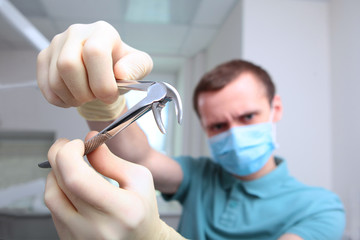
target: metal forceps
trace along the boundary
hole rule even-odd
[[[144,81],[132,81],[122,80],[117,82],[119,90],[131,90],[146,91],[147,95],[139,102],[96,135],[85,142],[85,149],[84,156],[90,153],[105,142],[113,137],[132,123],[149,111],[152,110],[157,125],[160,131],[165,134],[165,128],[161,116],[161,111],[169,101],[173,101],[175,105],[175,111],[179,125],[182,120],[182,103],[179,95],[176,89],[172,86],[164,82]],[[39,168],[51,168],[50,162],[46,161],[38,164]]]

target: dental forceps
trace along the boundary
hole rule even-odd
[[[85,148],[84,156],[90,153],[105,142],[113,137],[128,126],[146,113],[152,110],[156,123],[160,131],[164,134],[166,133],[161,116],[161,111],[169,101],[173,101],[175,105],[175,111],[179,125],[182,120],[182,103],[179,95],[176,89],[168,83],[162,82],[146,81],[122,80],[117,82],[119,91],[125,90],[126,91],[131,90],[146,91],[147,95],[139,102],[96,135],[84,142]],[[46,161],[38,164],[39,168],[51,168],[50,162]]]

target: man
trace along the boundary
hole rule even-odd
[[[134,163],[142,164],[151,172],[156,188],[168,199],[176,199],[184,206],[179,231],[186,238],[203,239],[340,239],[344,226],[344,214],[342,204],[335,195],[323,189],[308,187],[298,182],[288,174],[285,161],[272,155],[276,145],[273,125],[282,117],[282,104],[269,75],[261,68],[247,61],[235,60],[221,65],[204,75],[195,91],[194,105],[208,139],[213,158],[194,159],[190,157],[171,158],[156,151],[150,147],[144,134],[137,125],[133,124],[110,141],[107,145],[115,155]],[[88,25],[74,25],[65,32],[55,37],[48,49],[38,55],[38,83],[45,97],[52,104],[63,107],[77,106],[80,114],[87,120],[91,130],[101,130],[125,110],[123,97],[119,97],[114,79],[141,79],[152,69],[152,62],[147,54],[137,51],[123,43],[115,30],[103,21]],[[78,154],[69,154],[76,144],[72,142],[54,146],[48,155],[55,172],[50,174],[46,194],[46,202],[53,214],[59,233],[71,232],[73,236],[81,236],[72,225],[65,222],[66,217],[53,202],[55,197],[51,194],[56,188],[57,195],[62,195],[66,206],[74,205],[74,212],[86,205],[95,207],[85,207],[83,213],[106,209],[106,221],[101,221],[96,214],[90,216],[91,220],[79,225],[88,226],[90,221],[98,223],[92,229],[112,229],[99,231],[103,233],[111,232],[110,236],[122,236],[122,230],[113,230],[117,222],[122,227],[124,222],[112,219],[125,219],[124,206],[118,206],[122,195],[109,192],[116,191],[99,180],[92,180],[92,185],[88,185],[83,178],[93,172],[87,168],[83,177],[67,180],[65,176],[74,176],[74,171],[67,164],[71,158],[79,159],[83,150],[78,142]],[[152,186],[127,188],[134,185],[135,179],[129,180],[131,172],[125,173],[120,170],[124,161],[116,158],[103,147],[89,155],[89,161],[97,171],[118,181],[123,192],[129,195],[133,192],[148,192],[139,196],[146,202],[153,202]],[[136,218],[131,226],[137,231],[149,214],[155,223],[153,229],[146,224],[143,230],[158,239],[157,230],[163,228],[170,240],[179,236],[170,230],[154,216],[154,205],[150,208],[139,208],[143,218]],[[104,185],[98,198],[86,186],[100,186]],[[109,195],[115,199],[98,206],[103,198]],[[132,208],[129,212],[131,218],[139,213]],[[133,207],[142,206],[135,201]]]

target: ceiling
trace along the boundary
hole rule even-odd
[[[129,0],[60,0],[0,0],[0,10],[3,2],[10,3],[20,11],[26,18],[33,25],[49,40],[56,34],[65,30],[70,25],[74,23],[90,23],[100,20],[104,20],[110,23],[119,31],[122,38],[125,42],[134,47],[147,52],[154,58],[154,70],[165,72],[176,72],[184,59],[191,56],[207,47],[238,0]],[[7,50],[24,50],[35,49],[19,30],[15,29],[12,23],[0,14],[0,51]]]

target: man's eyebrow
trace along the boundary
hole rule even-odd
[[[215,122],[210,122],[205,126],[208,127],[213,127],[217,125],[227,124],[227,121],[213,121]]]
[[[250,111],[244,112],[240,114],[237,115],[237,117],[244,117],[250,115],[254,115],[259,114],[260,111],[258,110],[252,110]]]

